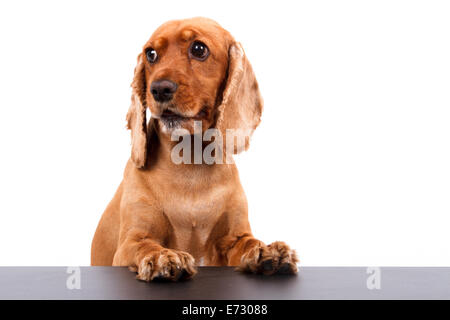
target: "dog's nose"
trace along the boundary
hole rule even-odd
[[[171,100],[173,96],[177,89],[177,84],[169,80],[161,80],[157,81],[153,81],[150,87],[150,90],[155,100],[159,102],[162,102]]]

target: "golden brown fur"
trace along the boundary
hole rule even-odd
[[[200,18],[167,22],[156,30],[139,55],[132,87],[132,103],[127,115],[128,126],[131,130],[132,142],[131,158],[126,167],[123,180],[114,197],[106,209],[97,228],[92,244],[91,265],[104,265],[127,266],[137,272],[139,279],[149,281],[159,277],[174,280],[191,277],[196,273],[195,264],[218,266],[239,266],[242,271],[267,274],[297,272],[297,256],[283,241],[266,245],[252,236],[247,214],[247,201],[239,180],[237,168],[233,163],[217,164],[175,164],[171,159],[171,150],[175,143],[170,138],[170,130],[159,120],[163,110],[167,108],[185,117],[181,126],[193,134],[193,120],[201,121],[203,130],[216,127],[226,137],[226,129],[243,129],[250,134],[259,124],[262,111],[262,101],[253,71],[241,47],[229,33],[212,20]],[[170,104],[157,103],[149,91],[150,83],[161,79],[169,79],[179,85]],[[200,40],[208,46],[210,54],[205,61],[192,60],[188,54],[189,47],[194,40]],[[146,59],[146,50],[151,47],[158,52],[158,61],[152,64]],[[243,150],[233,146],[233,150],[223,149],[224,156]],[[146,108],[150,109],[153,118],[147,123]],[[249,138],[243,148],[248,149]]]

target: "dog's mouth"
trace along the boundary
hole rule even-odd
[[[184,127],[186,123],[191,120],[196,121],[201,121],[207,118],[209,113],[207,107],[204,107],[202,110],[193,116],[186,116],[167,108],[158,116],[154,117],[161,121],[164,126],[166,130],[171,130],[179,128]]]
[[[170,110],[167,109],[163,111],[164,112],[160,115],[160,119],[164,121],[181,121],[188,120],[189,118],[176,113]]]
[[[194,116],[190,117],[182,115],[171,110],[167,109],[164,110],[159,117],[161,120],[169,122],[180,122],[190,120],[200,120],[205,119],[208,115],[207,107],[204,107],[203,109]]]

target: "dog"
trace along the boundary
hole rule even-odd
[[[193,277],[197,273],[196,265],[217,266],[236,266],[240,271],[268,275],[277,273],[294,274],[298,272],[296,252],[283,242],[277,242],[267,245],[253,237],[248,219],[248,206],[235,164],[227,162],[210,164],[174,163],[171,154],[176,143],[171,136],[178,129],[183,129],[189,140],[195,136],[195,124],[201,124],[201,133],[214,128],[220,135],[215,141],[229,136],[231,128],[247,134],[241,146],[223,147],[215,149],[215,156],[227,157],[248,149],[251,134],[259,124],[263,108],[263,102],[253,70],[240,44],[215,21],[205,18],[168,21],[158,28],[147,42],[138,56],[132,84],[131,105],[127,114],[128,127],[131,131],[131,156],[126,166],[123,179],[114,196],[102,216],[94,236],[91,249],[91,266],[127,266],[143,281],[162,279],[176,281]],[[152,117],[147,121],[147,107]]]

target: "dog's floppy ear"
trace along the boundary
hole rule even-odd
[[[131,130],[131,142],[132,146],[131,155],[132,160],[138,168],[142,168],[145,166],[147,157],[147,131],[146,108],[145,98],[146,88],[146,84],[144,64],[142,54],[139,54],[137,61],[137,65],[134,72],[134,78],[131,85],[132,89],[131,103],[127,115],[127,128]]]
[[[216,122],[216,128],[220,130],[222,137],[232,134],[234,135],[231,140],[233,141],[232,146],[233,150],[225,149],[229,152],[236,154],[248,149],[250,137],[255,129],[259,124],[263,108],[263,102],[256,79],[251,66],[240,43],[234,42],[229,49],[229,56],[228,75],[223,93],[222,103],[218,107],[218,116]],[[237,136],[237,145],[233,142]]]

